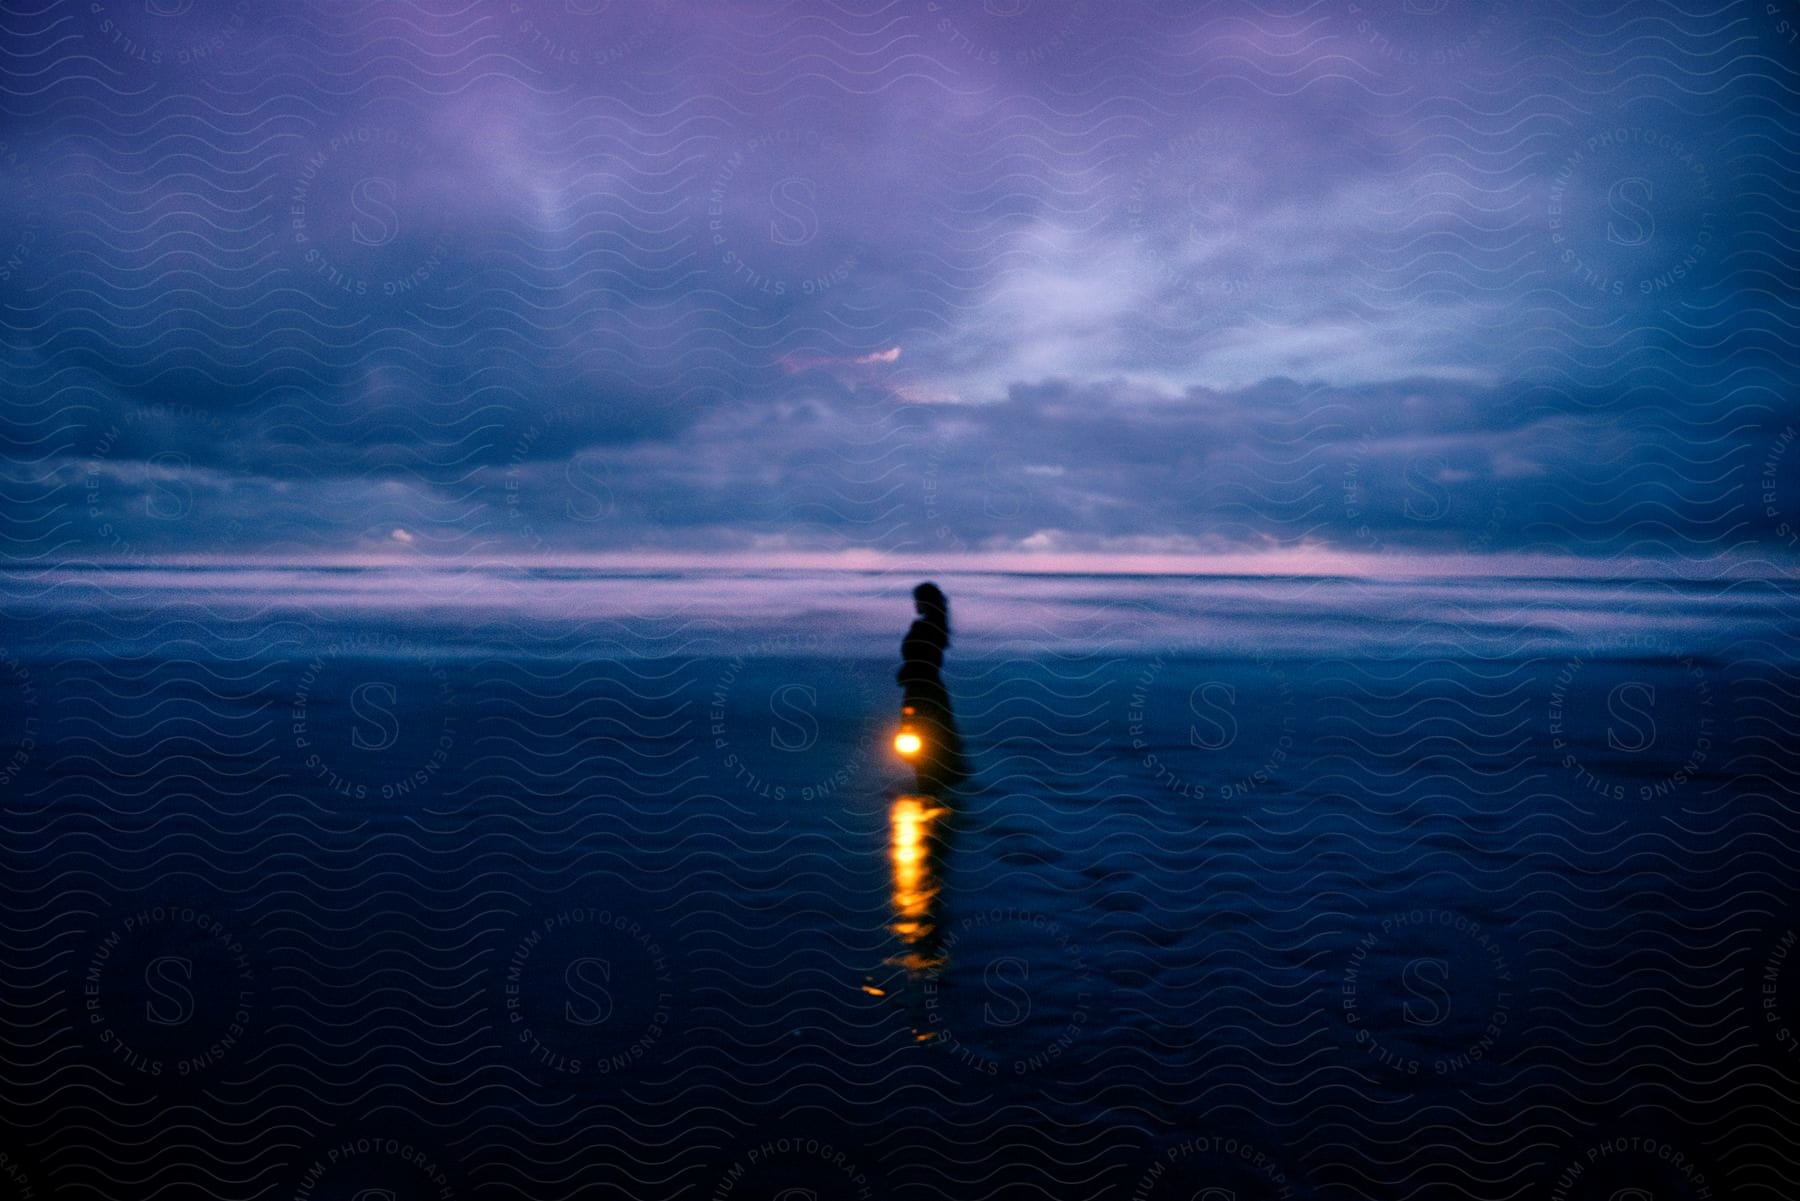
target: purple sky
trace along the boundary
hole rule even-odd
[[[1036,0],[722,3],[537,0],[282,4],[40,0],[0,14],[5,526],[9,554],[40,564],[175,555],[533,557],[594,553],[1163,556],[1719,555],[1787,562],[1800,509],[1794,358],[1796,48],[1785,16],[1755,1],[1696,16],[1674,6],[1333,1],[1285,6]]]

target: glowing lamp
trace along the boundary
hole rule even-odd
[[[894,746],[897,753],[905,757],[917,755],[922,748],[922,740],[918,734],[908,729],[903,729],[894,737]]]

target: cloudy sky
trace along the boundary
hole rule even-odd
[[[337,0],[281,5],[225,0],[40,0],[0,13],[0,293],[6,553],[39,564],[183,555],[500,557],[901,555],[1436,556],[1728,557],[1782,563],[1800,540],[1795,338],[1800,6],[1740,1],[1701,15],[1658,3],[1151,3],[1146,0],[752,0]]]

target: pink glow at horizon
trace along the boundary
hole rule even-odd
[[[1784,579],[1800,578],[1800,565],[1759,555],[1719,556],[1698,561],[1651,556],[1597,560],[1568,555],[1492,554],[1373,554],[1338,550],[1320,543],[1235,553],[1159,553],[1088,551],[1004,551],[909,554],[858,548],[834,552],[794,550],[707,553],[655,550],[492,557],[433,557],[426,554],[377,551],[296,556],[214,555],[136,556],[125,560],[87,560],[96,568],[197,566],[252,569],[276,567],[356,568],[418,568],[433,572],[477,569],[760,572],[834,571],[918,574],[1118,575],[1320,577],[1379,579],[1536,577],[1576,579],[1733,577]]]
[[[524,645],[574,657],[773,656],[878,659],[890,655],[912,614],[911,589],[922,578],[936,578],[950,594],[960,656],[975,658],[1167,653],[1205,657],[1439,653],[1445,647],[1492,657],[1630,648],[1650,636],[1684,647],[1727,628],[1716,615],[1727,610],[1745,620],[1776,622],[1781,587],[1713,581],[1699,593],[1670,579],[1534,579],[1457,576],[1390,578],[1285,575],[1051,574],[1051,563],[1024,574],[933,568],[873,571],[847,564],[796,571],[793,560],[760,571],[684,570],[638,562],[630,569],[548,562],[535,574],[508,563],[484,569],[465,562],[414,561],[408,565],[230,564],[0,571],[0,600],[17,614],[95,615],[197,613],[247,629],[278,631],[277,645],[327,643],[353,633],[384,629],[409,646],[475,658]]]

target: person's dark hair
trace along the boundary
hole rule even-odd
[[[933,581],[920,583],[913,591],[913,596],[923,620],[941,631],[943,644],[947,646],[950,640],[950,623],[947,598],[940,588]]]

